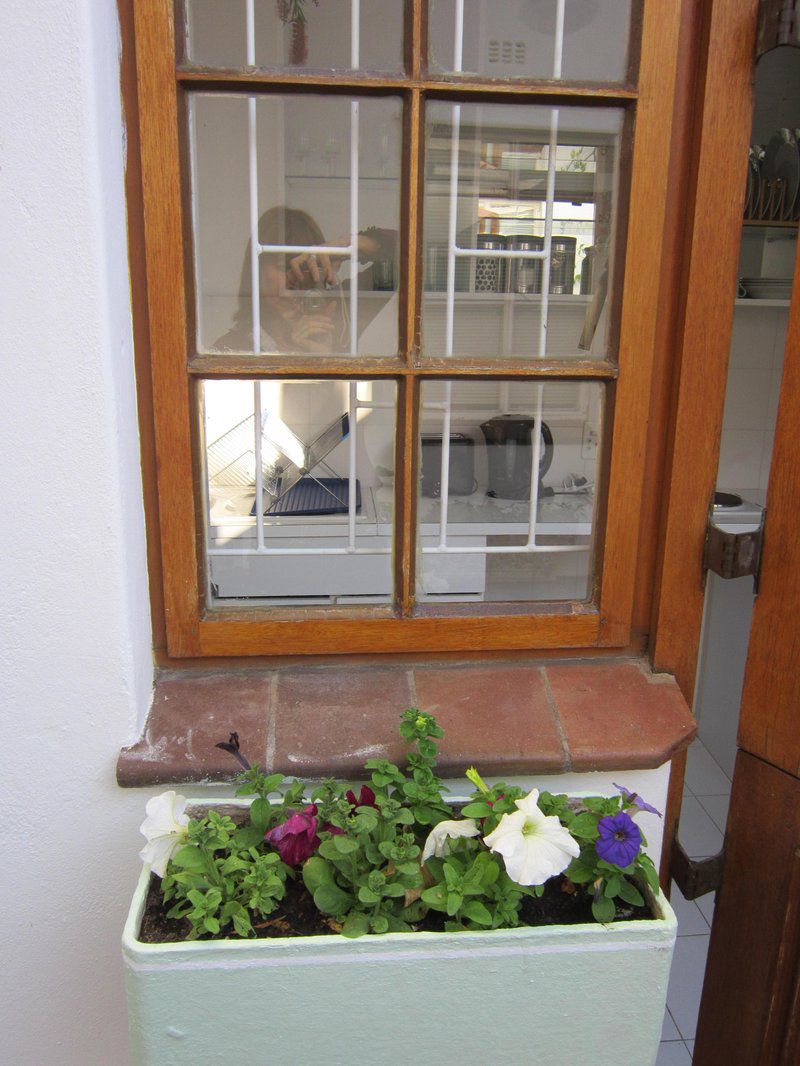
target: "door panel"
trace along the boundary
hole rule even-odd
[[[798,779],[741,750],[737,757],[727,831],[725,869],[715,911],[693,1061],[701,1066],[756,1066],[798,1062],[797,1058],[781,1058],[789,1033],[789,1023],[797,991],[800,926],[800,786]]]

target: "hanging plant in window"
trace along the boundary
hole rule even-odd
[[[277,12],[282,22],[292,29],[289,61],[291,65],[304,65],[307,59],[308,48],[306,14],[305,9],[307,0],[277,0]],[[314,6],[319,6],[319,0],[313,0]]]

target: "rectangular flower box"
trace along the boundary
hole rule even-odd
[[[445,1066],[475,1062],[547,1066],[648,1066],[656,1061],[677,922],[663,894],[652,900],[653,920],[451,933],[393,933],[350,940],[337,936],[147,944],[137,939],[151,874],[144,869],[135,893],[123,935],[132,1063],[155,1066],[220,1062],[291,1066],[310,1064],[392,1066],[423,1061]]]

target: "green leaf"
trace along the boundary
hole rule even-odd
[[[612,900],[604,896],[592,901],[592,912],[595,920],[603,924],[609,924],[614,921],[615,913],[615,906]]]
[[[313,893],[314,903],[319,910],[326,914],[339,915],[352,904],[352,897],[332,882],[321,884]]]
[[[412,825],[415,821],[413,813],[407,808],[400,808],[394,816],[394,821],[399,825]]]
[[[446,908],[446,913],[451,917],[455,915],[463,904],[463,896],[458,892],[452,891],[447,893]]]
[[[468,803],[462,808],[461,813],[464,818],[482,818],[490,816],[493,812],[492,808],[489,804],[479,801]]]
[[[464,904],[462,911],[463,916],[482,926],[490,926],[493,920],[489,911],[483,903],[478,900],[470,900]]]
[[[249,918],[246,911],[234,913],[233,920],[234,928],[238,935],[246,938],[251,936],[254,932]]]
[[[599,835],[597,827],[598,823],[598,819],[595,814],[587,813],[583,813],[574,818],[569,824],[569,831],[572,836],[592,840],[596,839]]]
[[[447,902],[447,892],[442,886],[438,885],[424,890],[421,894],[421,899],[430,907],[435,910],[440,911],[446,910]]]
[[[389,897],[403,897],[405,894],[405,889],[400,883],[392,882],[385,885],[383,889],[383,895]]]
[[[252,803],[250,809],[250,818],[252,826],[263,833],[270,821],[271,809],[271,805],[268,800],[261,798],[257,798]]]
[[[304,883],[308,891],[313,895],[316,890],[322,885],[334,882],[334,875],[333,871],[327,862],[322,858],[318,856],[312,856],[303,864],[302,873]]]
[[[383,934],[389,931],[389,921],[387,917],[379,914],[371,919],[370,923],[372,931],[377,934]]]
[[[259,845],[263,839],[263,831],[258,828],[251,825],[238,827],[233,838],[234,847],[238,850],[246,850],[252,847]]]
[[[266,795],[279,789],[284,780],[284,774],[276,773],[263,778],[262,787],[265,795]]]
[[[191,845],[187,845],[180,848],[173,856],[171,860],[173,864],[181,869],[194,872],[200,872],[206,870],[206,859],[200,849]]]
[[[352,911],[347,915],[341,931],[343,936],[350,938],[356,938],[364,935],[369,932],[369,921],[366,915],[360,912]]]
[[[336,841],[340,837],[335,836],[321,843],[318,849],[318,854],[326,859],[334,861],[342,858],[342,853],[336,845]]]
[[[372,905],[379,903],[381,899],[381,895],[366,886],[359,887],[358,898],[363,904]]]
[[[336,850],[343,855],[351,854],[358,850],[359,845],[357,841],[345,835],[337,834],[332,837],[332,841]]]
[[[621,879],[618,894],[624,901],[634,906],[644,906],[644,900],[641,894],[635,886],[625,879]]]
[[[220,923],[216,918],[210,917],[206,917],[203,921],[203,925],[208,932],[215,934],[220,931]]]
[[[622,878],[618,875],[612,875],[607,881],[604,892],[604,894],[607,898],[612,899],[619,894],[622,882]]]

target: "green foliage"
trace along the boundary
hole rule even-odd
[[[506,873],[500,858],[484,848],[474,839],[461,839],[455,844],[447,858],[431,858],[425,865],[436,882],[422,892],[421,900],[432,909],[445,913],[449,920],[444,926],[447,931],[490,929],[519,925],[519,910],[524,896],[531,891],[513,882]]]
[[[420,849],[413,832],[408,829],[415,823],[411,811],[392,799],[379,802],[378,808],[358,807],[347,818],[346,833],[331,836],[320,844],[318,852],[303,864],[303,880],[318,909],[341,923],[343,936],[355,937],[368,932],[409,931],[417,911],[409,911],[410,895],[418,894],[424,883],[419,861]]]
[[[225,934],[254,936],[254,923],[275,913],[285,895],[287,879],[297,872],[283,862],[279,852],[295,829],[274,836],[278,851],[264,837],[298,813],[310,855],[301,866],[302,881],[319,912],[329,917],[347,937],[411,930],[431,910],[444,914],[446,931],[501,929],[518,925],[525,895],[542,895],[545,886],[525,887],[510,880],[502,857],[488,850],[483,839],[496,829],[504,815],[515,813],[525,790],[500,782],[489,787],[472,767],[466,776],[477,787],[459,813],[443,799],[443,784],[436,775],[437,743],[444,734],[434,718],[413,708],[403,712],[398,730],[410,748],[405,768],[380,758],[366,762],[371,782],[357,796],[343,783],[330,778],[313,788],[309,801],[302,781],[286,781],[281,774],[264,774],[256,764],[238,777],[237,796],[252,796],[248,821],[240,825],[216,811],[190,821],[184,844],[175,852],[162,881],[164,900],[171,904],[168,916],[189,919],[192,937]],[[557,817],[581,848],[564,875],[592,900],[594,919],[605,924],[614,920],[618,908],[642,906],[646,887],[658,891],[658,872],[642,850],[624,870],[599,858],[596,848],[599,820],[634,808],[636,796],[571,798],[541,791],[537,804],[545,816]],[[436,853],[422,864],[422,851],[432,827],[459,817],[478,822],[479,836],[447,836],[445,826],[435,839]],[[303,835],[297,830],[294,849],[281,852],[288,860],[299,864],[297,842]]]
[[[174,902],[168,913],[169,917],[189,919],[193,938],[208,934],[217,934],[231,925],[239,937],[253,936],[252,915],[265,917],[274,911],[285,894],[285,881],[291,870],[263,842],[263,832],[257,832],[253,842],[253,826],[236,827],[231,818],[211,810],[204,818],[189,821],[188,842],[176,852],[162,881],[162,891],[166,902]]]
[[[580,846],[580,855],[574,859],[566,871],[566,877],[576,885],[585,885],[592,894],[592,912],[595,920],[607,925],[614,921],[619,906],[642,907],[645,903],[645,886],[655,893],[659,887],[658,874],[652,861],[642,848],[631,864],[624,868],[599,858],[595,845],[599,837],[598,824],[602,818],[616,815],[622,810],[630,810],[632,805],[623,797],[587,797],[577,801],[570,801],[566,796],[548,797],[546,803],[552,802],[563,823]],[[642,835],[642,845],[647,843]],[[548,810],[543,803],[542,810]]]

